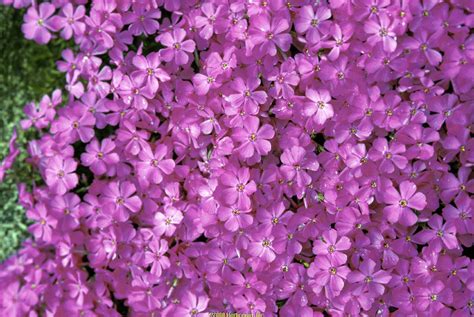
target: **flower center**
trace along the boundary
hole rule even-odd
[[[256,141],[256,134],[255,133],[251,133],[249,137],[249,140],[252,142]]]
[[[262,246],[265,247],[270,247],[271,245],[271,241],[267,239],[264,239],[262,242]]]
[[[330,274],[335,275],[336,275],[337,271],[338,270],[334,267],[331,267],[329,270]]]
[[[407,200],[403,199],[401,201],[400,199],[399,205],[402,207],[407,207],[408,203]]]
[[[237,187],[237,191],[239,192],[243,192],[245,188],[245,185],[243,184],[239,184],[235,187]]]
[[[37,23],[41,28],[44,24],[44,20],[40,18],[40,19],[37,20]]]

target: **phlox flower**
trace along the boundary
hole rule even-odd
[[[50,31],[54,32],[60,30],[61,22],[57,16],[53,16],[55,10],[55,6],[50,3],[41,3],[38,7],[34,6],[30,7],[27,12],[24,18],[25,24],[22,25],[22,30],[25,35],[26,39],[34,39],[37,43],[41,44],[45,44],[49,42],[52,37]]]
[[[79,180],[77,174],[74,173],[76,170],[78,164],[74,159],[70,158],[63,158],[55,156],[48,160],[48,164],[44,171],[45,176],[45,180],[47,184],[55,194],[62,195],[68,191],[72,189],[77,185]]]
[[[36,237],[34,238],[47,242],[51,242],[53,237],[53,230],[56,226],[57,222],[56,218],[51,215],[48,215],[47,207],[41,203],[36,205],[32,209],[27,211],[27,216],[31,219],[37,221],[37,222],[29,227],[29,231]]]
[[[159,36],[159,40],[166,48],[160,51],[160,55],[164,61],[169,62],[173,60],[176,65],[182,65],[188,63],[189,57],[187,53],[192,53],[195,49],[195,44],[193,40],[184,40],[186,36],[186,33],[183,29],[177,28],[172,31],[163,34]]]
[[[84,166],[89,166],[93,173],[100,175],[105,173],[112,168],[115,164],[119,162],[119,158],[118,154],[114,152],[115,144],[111,139],[107,138],[100,143],[95,139],[90,142],[86,147],[86,152],[81,154],[81,161]]]
[[[413,210],[414,209],[420,211],[426,206],[426,199],[425,195],[419,192],[416,192],[417,188],[415,184],[409,181],[403,181],[400,185],[400,192],[398,192],[392,185],[384,189],[383,197],[388,206],[384,208],[384,213],[386,216],[388,221],[392,223],[399,222],[403,225],[410,226],[416,223],[417,217]]]

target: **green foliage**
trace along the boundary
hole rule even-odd
[[[18,122],[23,118],[23,106],[30,101],[38,102],[44,94],[51,94],[53,90],[64,86],[64,74],[57,72],[55,61],[61,58],[61,51],[69,45],[63,41],[56,40],[46,46],[39,45],[34,42],[24,39],[21,28],[25,11],[0,5],[0,159],[1,161],[7,152],[9,139],[15,126],[19,128]],[[27,222],[23,208],[17,204],[17,182],[23,182],[29,185],[39,180],[39,176],[29,164],[25,163],[27,139],[33,138],[37,135],[33,131],[23,132],[19,129],[19,138],[18,143],[22,151],[12,170],[8,172],[3,183],[0,183],[0,261],[4,259],[20,246],[21,242],[27,235]]]

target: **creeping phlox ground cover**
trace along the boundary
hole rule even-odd
[[[36,182],[19,184],[19,201],[30,222],[30,237],[17,253],[0,265],[0,315],[6,316],[205,316],[224,312],[268,316],[470,316],[474,309],[474,264],[467,255],[474,242],[473,203],[474,182],[470,176],[474,158],[473,124],[474,118],[474,34],[474,2],[467,0],[333,0],[329,1],[289,0],[138,0],[56,1],[0,0],[3,4],[27,9],[22,27],[25,38],[41,44],[69,41],[74,44],[64,50],[56,68],[65,74],[66,85],[27,105],[18,129],[36,132],[37,138],[29,140],[26,150],[16,144],[16,129],[0,166],[0,179],[10,177],[9,170],[22,151],[27,153],[26,163],[41,176]]]

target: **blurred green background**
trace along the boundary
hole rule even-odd
[[[23,106],[30,101],[38,102],[46,94],[50,95],[54,89],[64,87],[64,74],[57,72],[55,62],[61,58],[61,52],[68,44],[64,41],[54,40],[47,45],[40,46],[34,42],[24,39],[21,29],[25,10],[18,10],[0,5],[0,162],[8,151],[8,143],[14,127],[18,127],[19,139],[18,143],[22,150],[12,170],[7,173],[3,183],[0,183],[0,262],[14,252],[28,234],[27,229],[28,225],[23,208],[17,204],[17,192],[16,183],[24,182],[30,185],[39,176],[32,167],[25,163],[27,139],[35,138],[38,134],[31,130],[26,132],[19,130],[19,122],[23,117]]]

